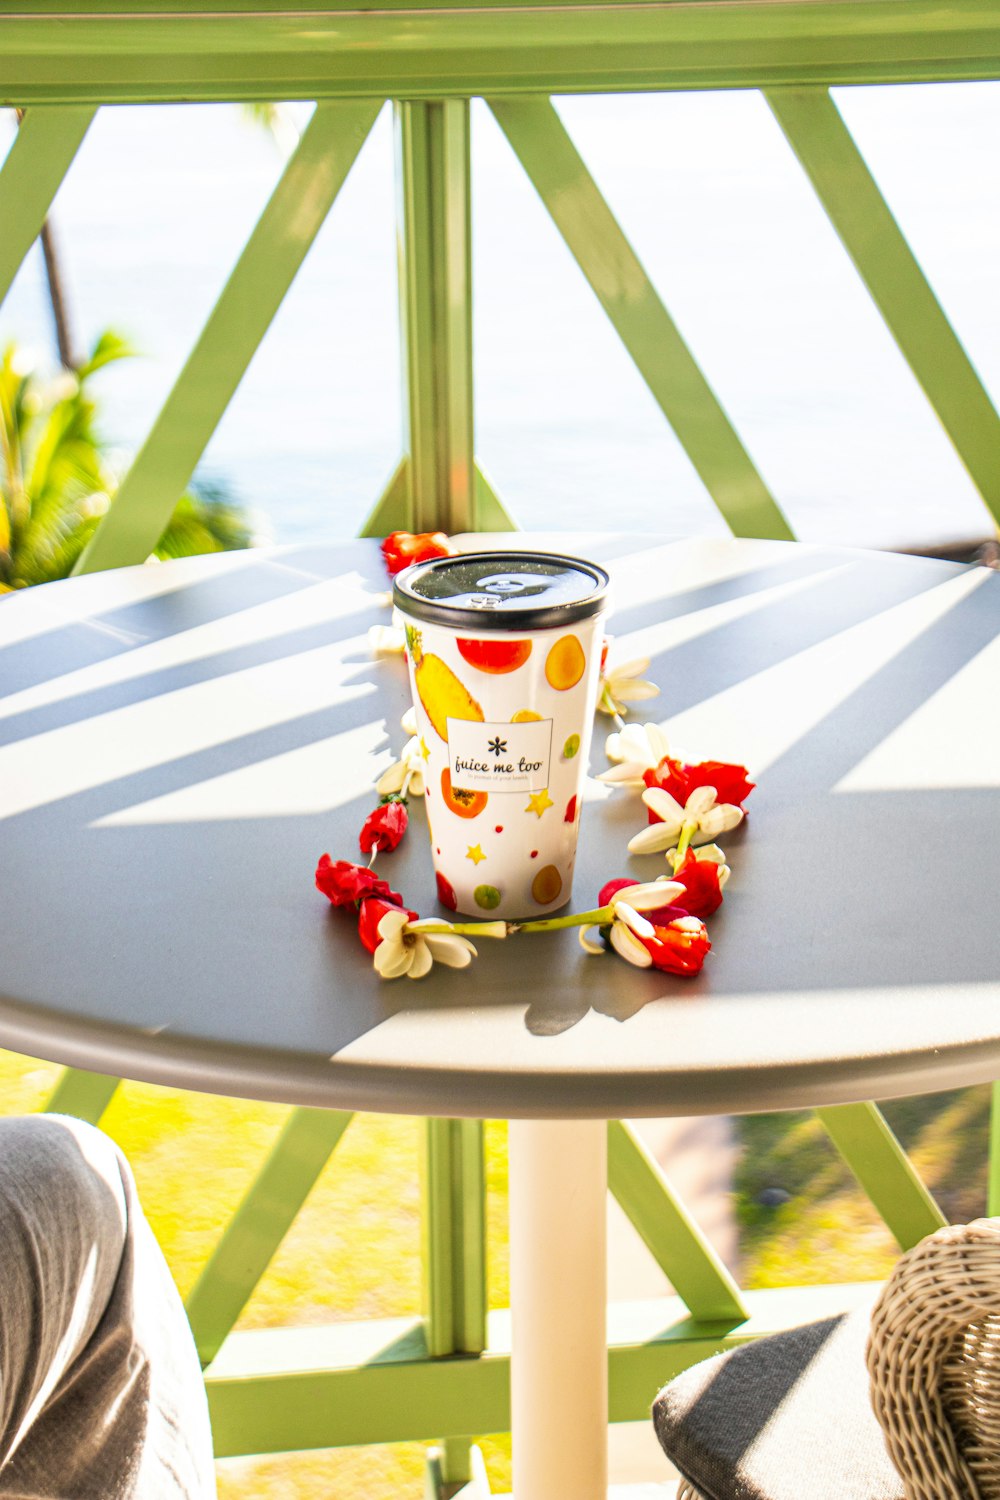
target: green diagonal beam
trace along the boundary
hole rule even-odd
[[[869,170],[832,98],[824,88],[765,90],[768,103],[894,339],[933,408],[996,523],[1000,526],[1000,418]]]
[[[1000,1083],[994,1082],[991,1089],[991,1100],[987,1208],[987,1215],[992,1217],[1000,1216]]]
[[[91,1073],[80,1069],[66,1068],[43,1107],[44,1112],[71,1115],[94,1125],[98,1124],[118,1088],[120,1081],[117,1077]]]
[[[719,401],[693,357],[548,99],[534,97],[525,99],[489,99],[489,106],[563,237],[709,493],[735,535],[792,539],[790,526],[768,490]]]
[[[351,1120],[352,1113],[304,1108],[293,1109],[268,1157],[228,1225],[189,1296],[185,1307],[203,1366],[208,1364],[217,1354]]]
[[[24,259],[41,230],[52,203],[97,111],[91,107],[36,107],[26,111],[0,172],[0,303],[4,300]]]
[[[73,571],[83,573],[142,562],[155,547],[169,521],[174,508],[336,198],[381,108],[381,101],[363,100],[318,105],[179,377],[120,488],[114,502]]]
[[[613,1120],[608,1127],[608,1180],[610,1190],[695,1319],[700,1322],[724,1321],[737,1324],[748,1316],[739,1288],[721,1259],[675,1193],[658,1163],[628,1123]]]
[[[399,462],[378,500],[369,512],[358,533],[362,538],[382,538],[396,530],[414,530],[409,456],[404,456]]]
[[[816,1115],[860,1185],[903,1250],[909,1250],[928,1234],[944,1226],[947,1221],[878,1108],[872,1102],[816,1109]]]

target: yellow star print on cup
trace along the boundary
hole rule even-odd
[[[530,795],[528,804],[523,811],[534,812],[540,820],[545,811],[554,805],[546,789]]]
[[[486,859],[480,844],[468,846],[466,858],[470,860],[477,866]]]

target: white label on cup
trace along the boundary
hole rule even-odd
[[[551,719],[519,723],[503,722],[485,722],[447,718],[451,786],[475,791],[502,792],[539,791],[549,786],[552,727]]]

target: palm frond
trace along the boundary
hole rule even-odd
[[[64,373],[48,383],[27,366],[23,355],[13,344],[0,352],[0,592],[68,576],[112,500],[117,486],[98,428],[98,408],[89,391],[90,377],[104,367],[133,353],[125,340],[110,330],[100,335],[83,365],[74,374]],[[254,543],[250,518],[222,485],[202,481],[183,495],[153,555],[165,558],[246,547]]]

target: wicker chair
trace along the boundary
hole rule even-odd
[[[662,1447],[683,1476],[676,1500],[1000,1500],[1000,1223],[999,1219],[942,1228],[902,1257],[869,1312],[865,1309],[748,1344],[692,1368],[659,1392],[652,1412]]]

